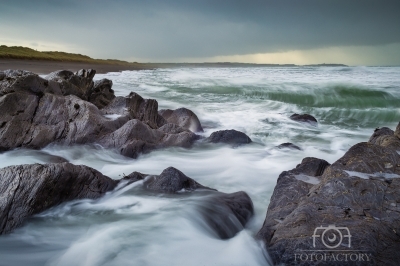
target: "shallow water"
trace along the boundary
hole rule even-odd
[[[80,200],[61,205],[34,217],[11,234],[0,237],[0,265],[266,265],[267,261],[261,243],[254,240],[254,236],[262,226],[271,194],[280,172],[294,168],[306,156],[322,158],[332,163],[339,158],[354,144],[367,140],[376,127],[387,126],[394,129],[400,119],[400,68],[360,67],[293,67],[289,68],[222,68],[166,69],[113,73],[96,75],[95,79],[108,78],[113,80],[116,95],[124,96],[134,91],[146,98],[156,98],[160,108],[171,108],[188,107],[197,114],[205,128],[204,137],[219,129],[234,129],[243,131],[251,137],[254,143],[236,148],[198,143],[192,149],[172,148],[156,151],[133,160],[97,146],[78,146],[70,147],[50,146],[41,151],[16,150],[0,154],[0,167],[17,164],[50,162],[51,158],[48,154],[60,156],[75,164],[86,164],[117,180],[133,171],[158,175],[164,169],[170,166],[177,168],[203,185],[227,192],[246,191],[254,201],[255,215],[244,230],[230,240],[220,240],[203,222],[197,208],[205,197],[201,192],[183,193],[174,196],[143,193],[140,181],[98,200]],[[319,122],[317,127],[291,121],[288,117],[294,113],[308,113],[315,116]],[[292,142],[304,150],[275,149],[274,147],[285,142]]]

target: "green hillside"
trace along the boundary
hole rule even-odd
[[[102,64],[135,65],[142,65],[138,63],[131,63],[124,61],[112,59],[102,60],[104,59],[94,59],[88,56],[80,54],[69,53],[56,51],[45,51],[41,52],[27,47],[17,46],[12,46],[0,45],[0,59],[13,59],[36,60],[42,60],[72,62],[76,62],[95,63]]]

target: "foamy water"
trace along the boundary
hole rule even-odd
[[[252,138],[252,144],[235,148],[219,145],[196,143],[192,149],[172,148],[152,152],[133,160],[97,146],[78,146],[70,147],[50,146],[41,151],[16,150],[0,154],[0,167],[17,164],[50,162],[50,154],[63,157],[72,163],[88,165],[113,178],[117,179],[134,171],[150,174],[160,174],[162,170],[170,166],[177,168],[203,185],[227,192],[246,191],[254,201],[255,215],[244,230],[230,240],[221,240],[204,224],[197,207],[202,205],[205,196],[200,192],[166,195],[150,194],[143,191],[139,182],[97,200],[80,200],[58,206],[34,217],[11,234],[0,237],[0,265],[267,265],[267,256],[264,252],[261,244],[254,239],[264,220],[268,204],[278,176],[282,171],[292,169],[305,157],[319,157],[332,163],[339,158],[354,144],[367,140],[376,127],[387,126],[394,129],[400,119],[400,68],[357,67],[329,68],[298,67],[294,68],[225,68],[167,69],[114,73],[96,75],[95,79],[108,78],[113,80],[113,88],[117,95],[124,96],[134,91],[146,98],[158,99],[160,109],[186,107],[194,111],[200,119],[205,129],[204,137],[219,129],[236,129],[244,132]],[[315,116],[319,122],[318,127],[297,123],[287,118],[294,113],[308,113]],[[285,142],[291,142],[299,146],[302,150],[277,149],[273,147]]]

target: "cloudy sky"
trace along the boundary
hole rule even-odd
[[[1,27],[0,44],[26,46],[39,50],[59,50],[85,54],[95,58],[114,58],[132,61],[147,62],[187,62],[224,61],[266,63],[294,63],[299,64],[322,63],[343,63],[353,65],[400,65],[400,0],[226,0],[62,0],[0,0],[0,23]]]

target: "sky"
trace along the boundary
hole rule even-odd
[[[141,62],[233,62],[295,64],[340,63],[351,65],[400,65],[400,0],[189,0],[34,0],[0,0],[0,23],[1,27],[0,44],[7,45],[27,46],[40,51],[62,51],[85,54],[95,58],[109,58]]]

